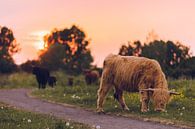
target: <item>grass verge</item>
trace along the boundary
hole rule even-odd
[[[68,121],[61,120],[54,117],[48,115],[44,115],[38,114],[33,113],[19,110],[9,106],[2,103],[0,103],[0,128],[3,129],[90,129],[90,127],[86,125],[81,124]]]

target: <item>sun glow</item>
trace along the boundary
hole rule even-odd
[[[38,41],[37,41],[35,45],[36,48],[40,50],[44,49],[44,41],[42,40]]]
[[[34,44],[35,48],[39,50],[43,50],[45,48],[44,44],[44,40],[43,40],[45,35],[49,33],[49,31],[44,31],[46,30],[42,31],[32,32],[30,35],[35,39],[35,43]]]

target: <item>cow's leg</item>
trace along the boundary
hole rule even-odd
[[[43,84],[43,89],[47,88],[46,87],[46,84]]]
[[[42,89],[42,84],[40,82],[40,89]]]
[[[123,91],[116,88],[115,89],[114,98],[118,100],[123,110],[125,110],[129,111],[129,109],[125,103],[125,101],[123,95]]]
[[[100,87],[98,91],[97,107],[97,112],[99,113],[104,112],[103,108],[104,100],[108,92],[112,86],[113,85],[108,84],[104,84],[102,83],[101,82]]]
[[[39,82],[38,84],[38,88],[40,89],[41,88],[41,84]]]
[[[149,100],[149,96],[147,91],[140,91],[140,96],[141,108],[141,112],[145,112],[149,111],[149,106],[148,108]]]

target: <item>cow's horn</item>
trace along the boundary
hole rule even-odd
[[[149,88],[147,89],[141,89],[141,91],[154,91],[156,89]]]
[[[172,95],[180,95],[180,93],[172,91],[170,91],[168,92]]]

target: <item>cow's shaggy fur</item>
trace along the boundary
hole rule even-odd
[[[98,71],[94,70],[85,70],[85,80],[87,84],[87,85],[91,85],[93,83],[97,83],[99,79],[100,76]]]
[[[115,91],[114,96],[119,102],[124,110],[129,110],[125,103],[123,96],[123,92],[124,90],[130,92],[139,92],[140,94],[140,100],[142,104],[141,109],[142,112],[147,112],[148,110],[148,104],[150,99],[152,99],[154,103],[154,106],[155,110],[159,111],[163,111],[170,97],[170,92],[168,91],[168,87],[166,79],[164,74],[162,71],[160,66],[158,62],[154,60],[142,57],[126,56],[112,55],[112,54],[107,57],[104,61],[103,71],[100,84],[100,87],[98,91],[97,110],[99,112],[103,112],[103,104],[105,97],[110,89],[114,87]]]

